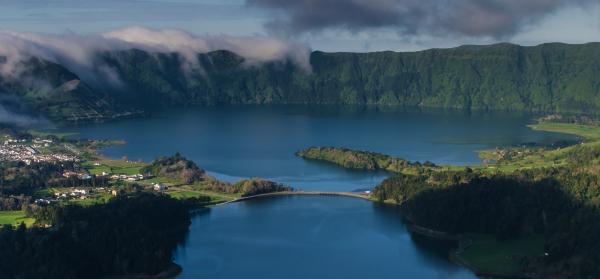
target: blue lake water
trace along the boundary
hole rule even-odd
[[[476,278],[471,272],[446,260],[448,254],[428,246],[423,246],[408,233],[397,212],[393,208],[358,199],[337,197],[289,196],[255,200],[214,208],[194,218],[187,243],[178,250],[175,261],[184,268],[180,278],[264,278],[273,279],[286,278],[290,279],[313,278],[383,278]]]
[[[152,118],[130,120],[71,128],[66,130],[79,132],[81,137],[126,140],[128,144],[109,148],[103,151],[107,155],[115,157],[127,156],[132,160],[150,161],[161,155],[171,155],[178,151],[218,178],[231,181],[249,177],[261,177],[288,184],[298,189],[313,190],[348,191],[373,187],[386,177],[387,173],[372,173],[349,171],[329,164],[303,160],[294,156],[295,151],[312,146],[338,146],[379,152],[421,162],[428,160],[438,164],[452,164],[467,165],[480,163],[476,150],[530,142],[549,142],[570,137],[557,134],[532,131],[525,126],[532,121],[532,115],[516,113],[472,113],[445,111],[433,111],[373,110],[343,109],[325,106],[319,107],[292,106],[280,107],[233,107],[217,107],[164,113]]]
[[[218,178],[231,181],[247,177],[261,177],[287,184],[298,189],[313,190],[344,191],[371,188],[387,177],[387,173],[371,173],[345,170],[329,164],[310,161],[295,157],[293,152],[311,146],[339,146],[380,152],[411,160],[424,161],[428,160],[438,164],[478,165],[477,150],[530,142],[549,142],[574,138],[557,134],[532,131],[525,126],[532,121],[533,115],[518,113],[472,113],[445,111],[410,111],[391,109],[384,110],[294,106],[278,107],[238,107],[230,106],[166,112],[150,118],[65,128],[79,133],[81,137],[126,140],[128,144],[109,148],[103,151],[108,156],[150,161],[158,156],[172,154],[178,151]],[[305,197],[295,196],[254,200],[217,207],[194,217],[187,242],[178,249],[175,261],[183,267],[182,278],[474,278],[473,274],[464,268],[453,265],[447,259],[447,249],[426,241],[419,241],[407,231],[397,211],[392,207],[378,205],[367,201],[342,197]]]

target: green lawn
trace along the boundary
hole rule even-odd
[[[111,168],[105,165],[100,165],[98,166],[94,165],[94,163],[87,161],[83,163],[82,162],[82,166],[87,169],[90,173],[91,174],[95,175],[99,175],[103,173],[103,172],[110,173],[111,169]]]
[[[182,199],[190,198],[194,197],[207,196],[211,198],[211,203],[220,203],[233,200],[242,197],[238,194],[230,194],[211,191],[204,190],[203,191],[199,185],[184,185],[186,186],[172,187],[165,193],[175,198]]]
[[[218,203],[223,202],[234,200],[241,197],[241,195],[239,194],[232,194],[222,193],[211,191],[197,191],[200,193],[204,195],[210,196],[213,201]]]
[[[134,162],[122,160],[112,160],[104,159],[106,160],[90,161],[86,161],[81,165],[88,170],[92,174],[101,174],[102,172],[106,172],[112,174],[121,174],[130,175],[137,174],[141,171],[139,170],[147,164],[139,162]],[[98,166],[94,165],[96,163],[100,164]]]
[[[518,151],[522,151],[529,150],[530,152],[518,157],[490,164],[486,166],[474,166],[471,168],[483,170],[485,172],[500,172],[509,173],[519,169],[524,169],[550,167],[562,166],[567,164],[568,153],[579,145],[568,146],[568,147],[552,149],[546,149],[514,148]],[[600,127],[563,123],[542,123],[528,126],[533,129],[540,131],[546,131],[571,134],[584,138],[587,141],[582,144],[588,146],[594,146],[600,144]],[[480,158],[485,159],[498,160],[494,150],[484,150],[479,152]]]
[[[180,184],[180,182],[178,180],[166,177],[153,177],[153,178],[141,180],[140,183],[150,185],[155,183],[159,183],[163,184],[172,185]]]
[[[196,198],[204,196],[207,196],[199,192],[193,191],[188,191],[176,190],[174,191],[168,191],[167,194],[174,198],[179,199],[183,199]]]
[[[62,199],[58,202],[63,205],[74,204],[85,206],[89,206],[92,205],[105,203],[113,197],[109,192],[95,192],[88,194],[86,199],[72,199],[66,200]],[[65,187],[53,187],[49,188],[44,188],[39,190],[35,193],[37,197],[44,198],[44,197],[53,196],[57,192],[70,192],[75,188]],[[87,187],[74,187],[77,188],[83,188],[87,189]]]
[[[63,200],[62,199],[60,203],[66,205],[70,204],[74,204],[84,206],[89,206],[106,203],[107,202],[113,197],[110,193],[106,193],[102,192],[104,193],[97,193],[93,195],[88,196],[86,199],[79,199]]]
[[[131,167],[113,168],[111,169],[111,173],[120,174],[130,175],[139,174],[142,167],[140,166],[133,166]]]
[[[531,129],[541,131],[555,132],[576,135],[584,138],[588,140],[596,140],[600,139],[600,127],[596,126],[584,125],[565,123],[559,123],[545,122],[537,124],[528,125]]]
[[[519,265],[514,258],[516,256],[538,256],[544,253],[544,237],[539,235],[525,237],[503,241],[498,241],[493,235],[471,235],[470,237],[473,241],[472,245],[459,254],[460,257],[479,270],[487,273],[503,275],[509,275],[513,274],[519,270]]]
[[[26,227],[31,227],[35,221],[35,219],[27,217],[26,216],[24,211],[0,211],[0,225],[4,225],[7,224],[16,226],[22,224],[20,223],[25,223]]]

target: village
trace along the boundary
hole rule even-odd
[[[89,161],[82,156],[82,150],[72,143],[66,142],[50,137],[39,137],[17,138],[2,134],[0,138],[0,162],[22,162],[28,165],[40,163],[73,163],[73,169],[65,169],[60,175],[64,179],[64,183],[39,190],[35,196],[35,203],[39,205],[47,205],[53,203],[72,203],[84,205],[89,205],[108,201],[110,198],[124,193],[128,185],[135,185],[140,186],[147,190],[161,192],[165,191],[169,188],[159,180],[155,180],[153,176],[141,174],[139,170],[141,165],[137,162],[121,161]]]
[[[208,192],[199,189],[195,186],[182,185],[178,179],[165,176],[157,176],[143,169],[149,164],[139,161],[131,161],[126,158],[116,159],[104,157],[97,153],[97,149],[115,143],[106,141],[70,140],[61,139],[56,135],[45,134],[18,136],[0,133],[0,164],[4,164],[15,171],[20,168],[27,168],[37,172],[45,175],[45,182],[39,181],[40,185],[36,185],[37,190],[31,195],[31,201],[40,206],[45,206],[50,204],[91,206],[97,204],[104,204],[114,197],[138,191],[155,192],[161,192],[176,198],[204,197]],[[231,199],[229,195],[216,195],[214,201],[221,201]],[[43,167],[49,163],[54,167]],[[38,172],[40,168],[44,168],[43,172]]]
[[[119,173],[113,174],[107,171],[103,171],[97,174],[90,174],[89,170],[83,168],[77,171],[65,170],[62,174],[63,177],[76,181],[81,186],[69,187],[52,188],[39,193],[36,203],[41,204],[49,204],[53,202],[70,201],[77,201],[85,203],[85,200],[90,200],[105,199],[110,197],[119,195],[122,191],[122,186],[128,183],[140,182],[139,185],[149,190],[160,192],[167,190],[168,188],[165,184],[157,182],[151,182],[148,180],[154,177],[150,175],[145,175],[137,173],[133,174],[125,174]],[[94,179],[104,181],[109,183],[102,183],[101,186],[92,186],[96,183],[89,182]],[[93,163],[93,167],[101,167],[101,163]]]
[[[68,144],[59,144],[50,139],[35,138],[31,140],[21,139],[14,139],[7,137],[0,146],[0,161],[16,161],[23,162],[30,166],[31,163],[50,162],[79,162],[81,160]]]
[[[36,204],[48,205],[57,202],[73,202],[83,204],[90,204],[102,201],[106,201],[108,198],[117,196],[123,192],[117,187],[65,187],[63,188],[52,188],[40,193],[40,197],[35,200]],[[165,191],[169,188],[166,185],[159,183],[153,183],[149,189],[159,192]]]
[[[109,179],[112,183],[108,185],[98,187],[94,186],[59,187],[45,189],[39,192],[35,201],[38,204],[45,204],[45,205],[57,202],[73,202],[81,204],[92,204],[98,202],[103,202],[107,200],[111,197],[117,196],[123,193],[123,187],[115,186],[114,182],[124,181],[129,183],[132,181],[140,181],[141,175],[114,175],[110,176],[106,175],[105,177]],[[78,172],[66,171],[63,175],[64,177],[75,178],[83,181],[93,179],[93,176],[84,172]],[[156,183],[141,184],[147,189],[158,192],[166,191],[169,188],[164,184],[156,182]]]

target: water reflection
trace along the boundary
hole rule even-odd
[[[178,249],[176,261],[185,269],[180,278],[371,278],[459,278],[475,278],[471,272],[448,261],[442,250],[449,248],[437,243],[417,241],[407,230],[396,208],[354,198],[325,196],[288,196],[257,199],[215,208],[208,213],[195,216],[187,243]]]

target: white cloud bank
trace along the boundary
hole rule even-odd
[[[0,124],[16,125],[21,127],[35,125],[43,121],[40,119],[23,114],[16,113],[11,111],[0,104]]]
[[[251,65],[259,63],[289,59],[306,70],[311,70],[309,61],[310,49],[305,45],[293,43],[270,37],[260,36],[235,37],[223,35],[213,36],[198,36],[181,30],[171,29],[153,29],[134,26],[99,34],[84,35],[72,34],[53,35],[49,34],[6,31],[0,31],[0,57],[6,57],[0,61],[0,75],[7,77],[15,77],[22,70],[19,63],[31,57],[36,57],[68,66],[74,72],[81,75],[92,73],[96,74],[103,73],[108,76],[111,71],[96,63],[94,56],[98,51],[117,51],[135,48],[150,52],[176,52],[181,54],[192,67],[197,63],[196,54],[219,50],[226,50],[231,51],[245,58],[247,64]]]

